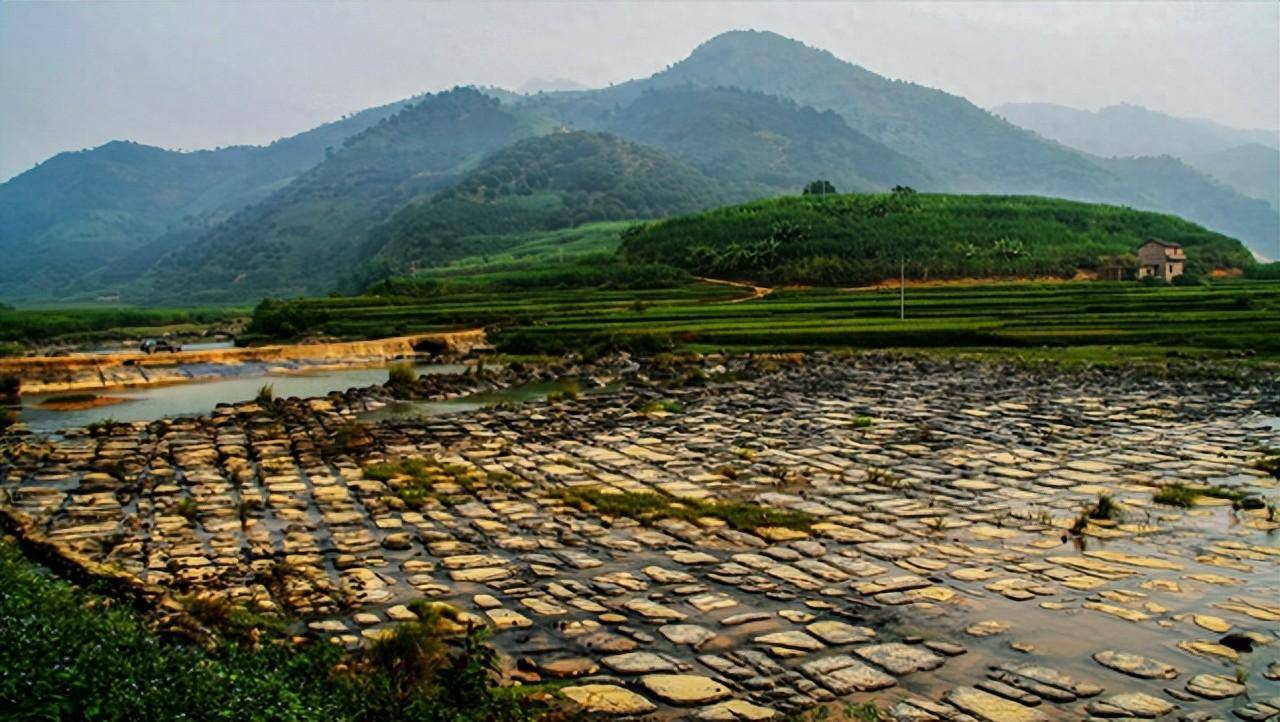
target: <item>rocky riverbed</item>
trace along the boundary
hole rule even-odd
[[[641,367],[618,392],[410,421],[358,424],[356,416],[393,398],[441,399],[569,374],[603,384],[636,370],[633,364],[523,368],[424,378],[412,387],[360,389],[316,399],[224,406],[209,417],[111,426],[46,437],[12,435],[3,439],[3,509],[9,528],[81,573],[106,576],[160,606],[184,595],[218,595],[262,612],[295,617],[299,632],[355,648],[414,615],[410,604],[424,598],[449,602],[493,631],[510,682],[571,679],[562,694],[594,714],[711,720],[765,720],[795,710],[873,700],[898,720],[1037,720],[1086,718],[1267,719],[1280,713],[1280,555],[1277,481],[1256,466],[1266,447],[1280,447],[1280,380],[1226,381],[1166,378],[1139,372],[1063,373],[904,358],[813,356],[787,359],[706,359],[695,364]],[[787,525],[746,527],[733,515],[610,516],[573,494],[587,488],[701,508],[794,511]],[[1155,504],[1155,492],[1171,484],[1212,491],[1185,508]]]

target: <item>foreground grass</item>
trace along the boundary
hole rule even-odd
[[[677,519],[696,523],[699,519],[711,518],[721,520],[732,529],[747,531],[763,527],[780,527],[807,531],[816,519],[811,515],[796,511],[772,509],[746,502],[725,502],[678,500],[653,492],[609,492],[596,488],[562,490],[556,494],[557,498],[581,510],[592,510],[603,515],[628,517],[647,524],[664,519]]]
[[[540,710],[528,697],[491,687],[495,659],[479,635],[468,635],[456,643],[444,643],[432,620],[403,626],[362,656],[347,657],[335,646],[319,643],[306,648],[271,641],[252,648],[227,641],[204,648],[159,638],[136,612],[53,578],[25,558],[12,542],[0,539],[0,709],[5,719],[48,720],[399,720],[522,722],[536,718]]]

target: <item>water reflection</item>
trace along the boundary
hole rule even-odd
[[[262,373],[171,385],[94,391],[96,395],[123,399],[121,403],[93,408],[61,411],[40,407],[42,401],[67,394],[48,394],[26,395],[22,397],[21,418],[32,431],[44,432],[85,425],[110,418],[119,421],[148,421],[168,417],[204,414],[211,412],[217,404],[244,401],[254,398],[262,385],[270,383],[277,397],[313,397],[350,388],[381,384],[387,380],[387,370],[384,366],[295,373]],[[455,364],[423,364],[415,367],[419,374],[461,373],[466,366]]]

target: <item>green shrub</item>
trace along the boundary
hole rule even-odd
[[[273,403],[275,397],[273,384],[263,384],[259,389],[254,400],[261,406],[267,406]]]
[[[411,386],[416,383],[418,377],[413,365],[408,362],[399,362],[391,365],[388,369],[388,385],[395,387]]]
[[[119,604],[68,585],[25,559],[13,543],[0,539],[0,671],[0,709],[6,719],[57,720],[275,720],[329,722],[410,719],[431,722],[531,722],[546,708],[525,698],[522,692],[494,689],[496,657],[479,630],[456,638],[444,638],[432,618],[395,632],[392,641],[372,646],[367,654],[346,658],[338,646],[322,643],[298,646],[286,642],[279,623],[217,600],[185,600],[187,610],[221,634],[230,630],[231,640],[193,646],[157,636],[130,604]],[[234,631],[256,629],[266,637],[256,644],[257,636]]]

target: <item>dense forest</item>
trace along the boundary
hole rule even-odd
[[[856,195],[810,195],[776,198],[637,226],[624,232],[620,253],[634,262],[667,262],[695,274],[787,284],[850,285],[870,283],[897,277],[903,263],[910,279],[1040,276],[1072,277],[1081,269],[1094,269],[1113,264],[1132,265],[1136,248],[1152,237],[1180,243],[1186,247],[1188,280],[1216,268],[1240,268],[1254,264],[1250,253],[1237,241],[1173,216],[1116,207],[1023,196],[975,196],[920,194],[903,187],[890,194]]]
[[[270,292],[295,294],[329,291],[360,262],[360,251],[369,230],[409,202],[429,196],[461,178],[468,164],[539,129],[525,124],[520,116],[501,107],[498,101],[467,87],[430,96],[352,137],[316,166],[282,189],[216,227],[194,244],[162,258],[145,280],[150,286],[143,292],[153,301],[254,298]]]
[[[500,252],[515,242],[509,234],[572,227],[588,222],[661,217],[707,209],[730,199],[723,187],[697,170],[658,151],[602,134],[582,132],[561,132],[521,141],[488,157],[459,182],[427,201],[404,209],[370,235],[369,248],[377,251],[376,262],[394,268],[441,265],[460,258]]]
[[[622,111],[614,114],[605,125],[611,132],[664,150],[688,161],[709,175],[743,189],[740,200],[795,190],[817,175],[827,176],[843,188],[862,191],[885,190],[895,185],[930,183],[931,177],[922,165],[849,127],[839,115],[802,106],[790,100],[731,88],[683,88],[648,90]]]

